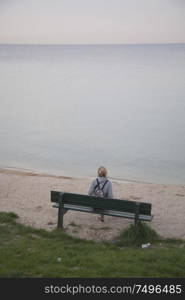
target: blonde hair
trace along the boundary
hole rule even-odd
[[[105,167],[101,166],[98,168],[98,176],[101,177],[106,177],[107,175],[107,169]]]

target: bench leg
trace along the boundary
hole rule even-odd
[[[136,207],[135,218],[135,226],[137,226],[139,222],[139,213],[140,203],[136,203]]]
[[[135,226],[137,226],[139,222],[139,219],[137,218],[135,218]]]
[[[57,226],[58,228],[62,228],[63,230],[63,220],[64,210],[62,206],[62,202],[60,201],[59,201],[58,216],[58,222]]]

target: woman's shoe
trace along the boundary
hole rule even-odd
[[[102,216],[98,217],[99,221],[104,222],[104,218],[105,217]]]

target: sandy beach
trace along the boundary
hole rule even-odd
[[[19,222],[37,228],[42,228],[47,230],[51,230],[57,226],[57,209],[53,208],[50,199],[50,190],[61,191],[83,194],[87,194],[88,188],[92,178],[75,178],[42,174],[16,170],[0,169],[0,211],[15,212],[19,217]],[[152,222],[148,224],[158,232],[162,237],[175,238],[181,238],[185,239],[185,186],[147,183],[143,182],[112,180],[114,197],[118,199],[126,199],[152,203],[152,213],[154,216]],[[122,218],[105,216],[105,223],[100,223],[96,214],[92,214],[73,211],[69,211],[64,218],[64,225],[65,231],[69,234],[77,237],[99,241],[104,240],[111,240],[119,234],[119,232],[134,221]]]

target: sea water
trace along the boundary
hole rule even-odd
[[[101,164],[108,168],[109,176],[114,178],[161,183],[169,183],[184,184],[185,180],[185,44],[153,44],[148,45],[0,45],[0,168],[7,168],[29,169],[49,173],[79,177],[96,176],[97,169]]]

